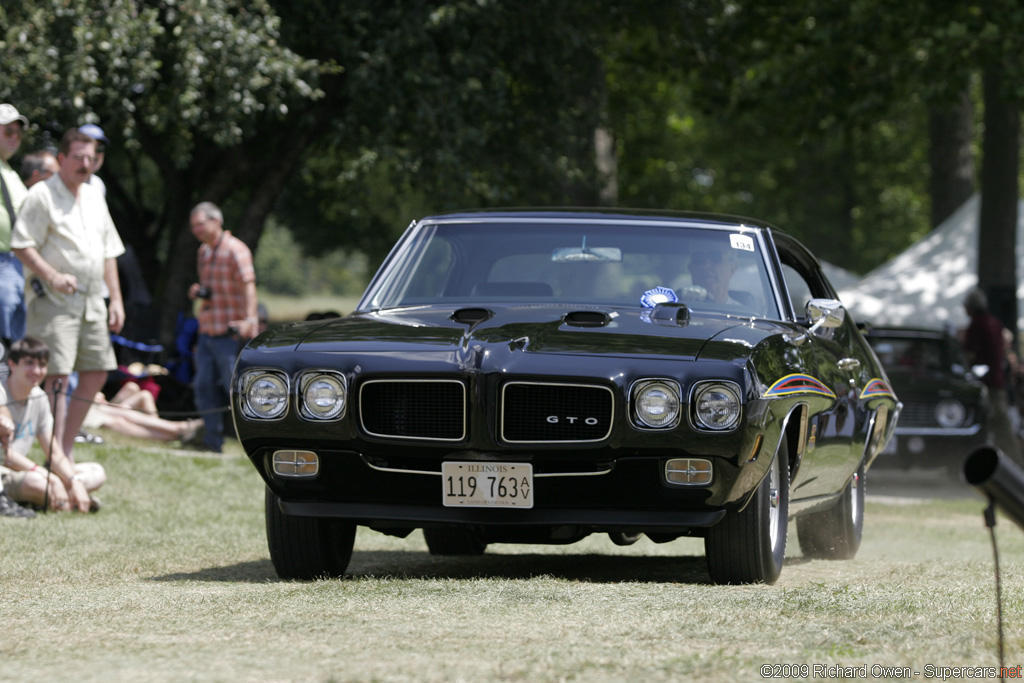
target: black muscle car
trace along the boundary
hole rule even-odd
[[[266,483],[266,520],[270,556],[280,577],[304,579],[344,574],[350,559],[357,524],[402,537],[419,528],[434,554],[481,554],[489,543],[572,543],[594,533],[607,533],[616,544],[631,544],[643,534],[660,543],[690,535],[704,538],[709,576],[717,583],[773,582],[783,566],[788,520],[794,517],[803,554],[823,558],[852,558],[860,544],[864,511],[864,473],[892,435],[899,406],[877,357],[843,309],[816,259],[795,240],[757,221],[719,216],[566,210],[457,213],[414,221],[393,249],[352,314],[340,319],[275,326],[251,341],[239,356],[232,389],[233,414],[239,440]]]
[[[903,404],[900,421],[891,440],[877,462],[879,466],[943,468],[952,476],[959,476],[964,456],[987,441],[988,393],[985,384],[970,372],[957,339],[948,330],[902,327],[869,327],[864,334],[874,348]]]

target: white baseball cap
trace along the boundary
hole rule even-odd
[[[0,125],[6,125],[14,122],[15,121],[21,121],[24,127],[28,127],[29,123],[27,118],[19,113],[17,109],[12,104],[4,103],[0,105]]]

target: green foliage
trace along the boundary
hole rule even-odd
[[[719,211],[757,216],[799,236],[823,257],[862,273],[927,231],[927,107],[952,100],[981,69],[1000,63],[1006,71],[1006,96],[1024,101],[1024,8],[1012,0],[918,5],[886,0],[788,2],[784,0],[698,0],[634,2],[452,0],[382,3],[371,0],[26,0],[0,6],[0,101],[14,102],[37,127],[25,150],[51,141],[69,126],[98,120],[113,140],[104,171],[112,211],[126,241],[134,246],[171,322],[194,270],[194,241],[184,228],[189,207],[203,198],[223,204],[232,231],[260,251],[262,280],[282,291],[358,288],[356,252],[375,265],[412,218],[453,209],[482,206],[597,204],[609,177],[618,181],[618,205]],[[618,167],[608,170],[595,156],[596,129],[611,133]],[[300,248],[262,230],[272,214]],[[331,253],[332,262],[304,255]]]
[[[101,6],[89,0],[28,0],[8,9],[2,17],[5,73],[9,75],[0,86],[0,98],[16,100],[30,118],[54,123],[60,131],[101,114],[109,132],[115,133],[118,143],[145,149],[144,133],[167,136],[165,150],[179,168],[188,165],[196,141],[205,140],[222,147],[232,146],[253,135],[261,115],[283,119],[292,103],[322,95],[313,84],[317,75],[313,63],[282,49],[277,40],[279,21],[264,0],[240,4],[226,0],[171,0],[145,3],[109,0]]]
[[[379,259],[411,219],[426,214],[471,206],[595,203],[592,134],[601,114],[602,77],[600,55],[604,17],[587,7],[551,0],[513,4],[464,1],[383,5],[367,1],[347,3],[343,12],[314,11],[321,3],[278,3],[278,9],[286,19],[317,17],[317,29],[288,39],[301,55],[333,55],[345,71],[339,87],[347,109],[339,113],[324,146],[291,181],[281,210],[299,240],[312,248],[329,247],[339,238]]]
[[[260,289],[275,295],[300,296],[317,294],[354,295],[361,294],[369,278],[367,259],[361,253],[352,254],[341,248],[315,256],[306,254],[287,229],[271,219],[264,230],[259,246],[254,255],[254,262]]]
[[[308,271],[301,267],[302,259],[301,249],[294,241],[288,231],[283,229],[271,220],[263,231],[259,247],[254,255],[254,265],[260,287],[273,293],[296,296],[308,293],[309,289]]]

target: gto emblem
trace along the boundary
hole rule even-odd
[[[556,415],[551,415],[546,418],[547,423],[556,424],[564,421],[570,424],[574,424],[581,419],[587,426],[596,426],[599,422],[597,418],[592,417],[582,418],[571,416],[560,417]]]

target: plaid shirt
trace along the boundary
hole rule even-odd
[[[251,252],[244,242],[232,236],[226,229],[213,247],[206,244],[201,245],[198,252],[197,263],[200,284],[209,287],[212,293],[210,298],[203,301],[198,316],[200,333],[215,336],[227,334],[229,321],[245,319],[249,314],[245,294],[245,284],[256,281]]]

